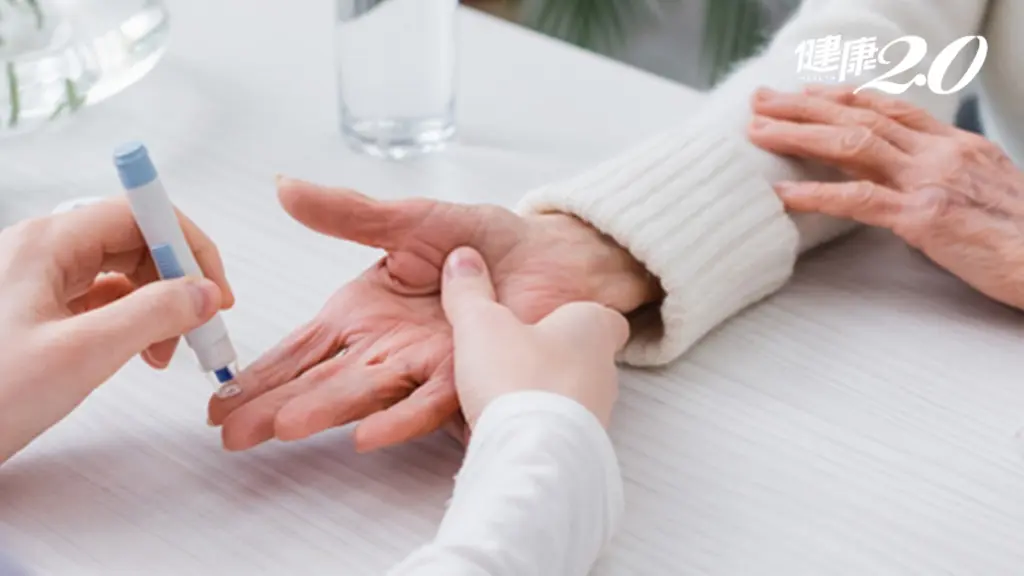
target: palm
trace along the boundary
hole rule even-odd
[[[460,206],[421,199],[385,204],[354,194],[301,186],[294,191],[282,190],[282,202],[292,215],[314,230],[386,250],[387,256],[334,294],[316,317],[258,360],[238,378],[245,392],[236,398],[211,402],[211,420],[222,424],[225,446],[241,450],[275,437],[285,440],[302,438],[334,426],[362,420],[356,431],[356,445],[363,450],[408,440],[436,430],[459,412],[453,379],[450,329],[439,299],[441,268],[448,253],[463,244],[477,249],[491,265],[498,296],[526,321],[537,320],[562,304],[587,297],[580,284],[586,263],[572,258],[571,239],[550,237],[537,228],[537,224],[493,206]]]

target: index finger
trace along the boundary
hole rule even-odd
[[[136,267],[144,260],[141,256],[148,253],[148,247],[126,199],[122,198],[112,198],[66,213],[51,216],[53,224],[53,234],[48,237],[49,248],[59,267],[65,271],[83,271],[94,276],[119,256],[137,252],[141,257],[134,263]],[[176,210],[179,222],[187,242],[205,277],[217,284],[222,293],[222,301],[225,308],[233,305],[234,299],[219,252],[212,240],[181,212]],[[116,270],[127,274],[134,270]]]
[[[752,143],[765,150],[778,154],[819,161],[841,169],[850,174],[860,177],[868,175],[895,179],[911,159],[908,155],[864,126],[849,126],[818,124],[804,124],[758,116],[752,122],[748,135]]]
[[[906,197],[893,189],[867,181],[854,181],[834,183],[782,181],[775,184],[775,190],[788,209],[800,212],[816,212],[839,218],[850,219],[865,225],[886,228],[893,230],[897,228],[908,205]]]
[[[949,135],[954,129],[951,125],[941,122],[926,110],[899,98],[882,94],[870,89],[856,92],[850,86],[826,85],[814,85],[804,88],[807,94],[829,99],[841,104],[867,109],[890,118],[911,129],[921,132],[938,135]]]

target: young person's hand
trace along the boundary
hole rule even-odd
[[[195,225],[181,216],[184,232],[207,279],[189,278],[161,282],[128,204],[120,199],[105,201],[62,214],[25,221],[0,232],[0,463],[7,459],[62,418],[136,354],[158,370],[169,363],[181,335],[207,322],[218,310],[234,303],[216,247]]]
[[[611,309],[595,303],[575,302],[561,306],[534,325],[523,324],[510,309],[497,303],[493,286],[482,256],[471,248],[459,248],[450,254],[445,264],[442,285],[442,302],[445,313],[453,328],[456,389],[465,418],[471,429],[488,404],[502,395],[525,390],[540,390],[560,394],[579,402],[607,426],[618,394],[617,372],[614,357],[628,339],[629,327],[625,317]]]

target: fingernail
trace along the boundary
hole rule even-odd
[[[784,196],[791,196],[799,193],[802,188],[793,182],[786,181],[784,182],[778,182],[774,185],[774,189],[777,195]]]
[[[754,97],[758,100],[766,100],[774,97],[777,93],[770,88],[762,87],[757,90]]]
[[[459,248],[449,256],[445,269],[445,273],[450,277],[468,277],[480,275],[484,269],[484,264],[478,253],[474,250],[467,248]]]
[[[207,426],[211,427],[215,427],[215,425],[213,421],[210,417],[208,417],[206,422]]]
[[[148,350],[143,351],[142,354],[143,359],[147,361],[153,367],[157,369],[164,369],[170,364],[170,359],[159,359],[154,357],[150,350],[146,349]]]
[[[238,395],[242,393],[242,388],[237,384],[229,382],[220,387],[215,394],[216,398],[225,399],[230,398]]]
[[[755,129],[764,129],[770,125],[770,120],[765,117],[761,116],[755,116],[751,122],[751,127]]]
[[[200,317],[204,317],[210,314],[210,309],[214,307],[214,299],[215,293],[218,289],[212,281],[205,279],[196,279],[189,284],[189,289],[194,306],[196,315]]]

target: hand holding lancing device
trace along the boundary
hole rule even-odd
[[[0,232],[0,443],[0,462],[4,461],[52,425],[58,422],[137,353],[154,368],[166,368],[181,335],[205,323],[221,308],[227,309],[235,302],[215,246],[195,225],[179,214],[184,233],[207,279],[195,278],[161,281],[128,204],[121,198],[88,205],[72,212],[25,221]]]

